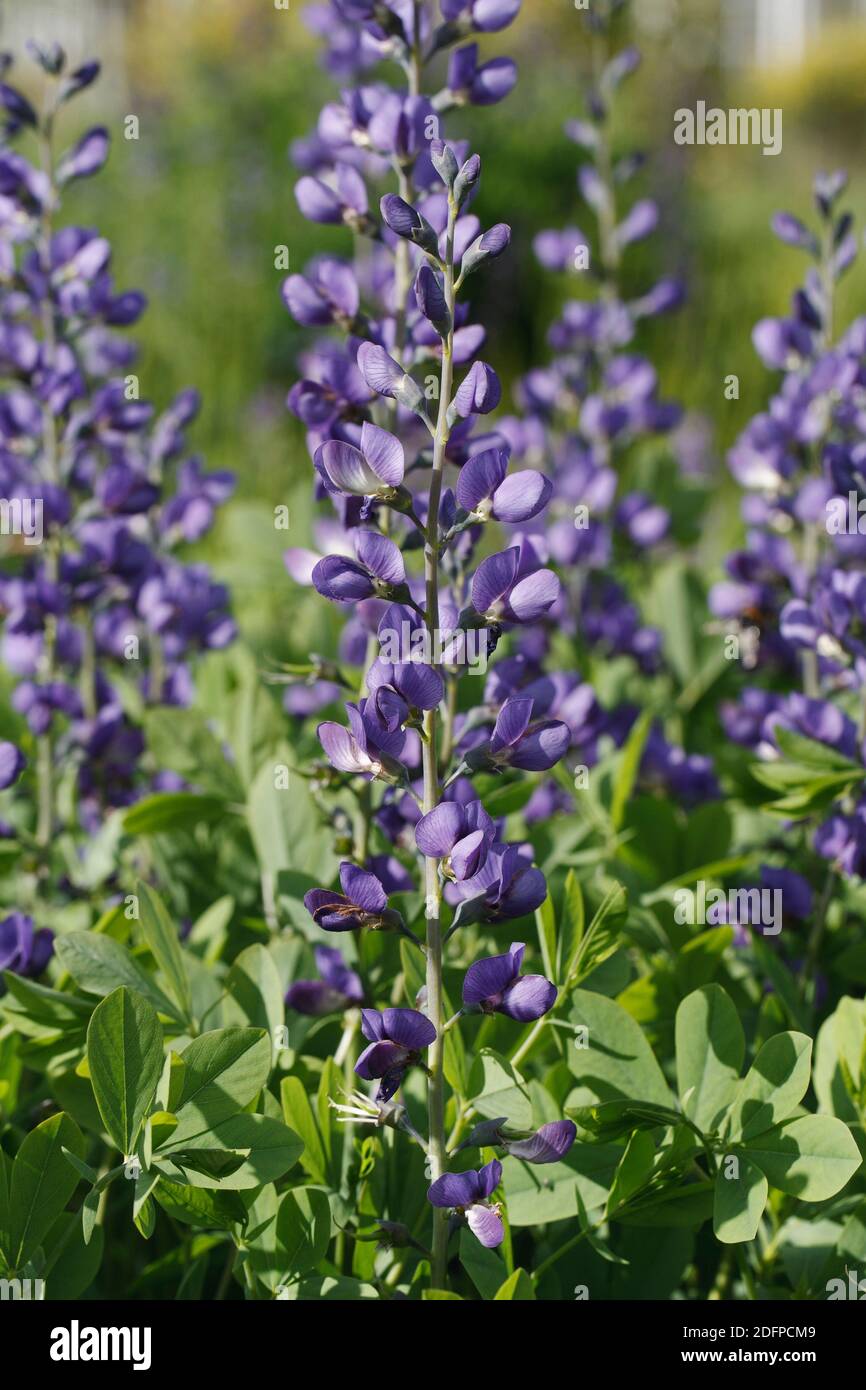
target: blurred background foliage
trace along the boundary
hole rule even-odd
[[[350,252],[347,233],[304,223],[295,208],[289,144],[309,131],[337,86],[318,66],[318,45],[303,21],[303,0],[284,10],[262,0],[3,0],[0,44],[21,54],[25,38],[61,39],[75,62],[95,55],[104,62],[104,78],[73,113],[64,132],[70,143],[84,124],[107,123],[114,149],[106,173],[69,191],[64,216],[100,228],[113,241],[118,281],[147,291],[151,307],[139,327],[141,393],[161,404],[185,384],[196,384],[205,400],[194,438],[209,465],[236,471],[239,493],[206,547],[220,577],[232,585],[239,625],[263,662],[327,644],[328,606],[301,597],[282,569],[282,549],[309,541],[311,471],[301,431],[283,406],[306,337],[282,306],[274,248],[287,245],[293,271],[322,249]],[[866,109],[866,5],[856,0],[634,0],[629,28],[645,55],[617,124],[619,149],[646,148],[652,155],[640,183],[663,204],[663,233],[633,253],[628,266],[637,290],[667,271],[685,274],[690,295],[686,310],[648,325],[643,345],[659,367],[664,392],[708,419],[706,452],[712,491],[695,554],[708,576],[738,534],[738,503],[724,471],[724,451],[773,386],[750,346],[751,326],[764,314],[782,312],[803,270],[802,257],[773,241],[767,224],[778,206],[808,216],[811,177],[815,168],[847,165],[852,178],[848,204],[861,218],[866,206],[866,154],[862,139]],[[578,276],[557,278],[538,269],[531,240],[542,227],[587,223],[574,180],[580,152],[562,134],[563,121],[581,112],[589,52],[583,23],[572,0],[527,0],[505,46],[520,62],[519,90],[499,108],[455,113],[447,129],[470,137],[483,156],[484,176],[476,209],[483,222],[507,220],[514,230],[512,253],[478,283],[478,318],[488,326],[488,355],[507,383],[545,356],[546,330],[561,300],[584,293]],[[772,159],[755,147],[679,148],[673,141],[674,111],[701,99],[716,106],[780,106],[784,112],[784,152]],[[843,283],[840,323],[864,309],[863,257]],[[274,530],[272,509],[285,502],[291,509],[291,531]],[[32,64],[23,59],[16,79],[29,89],[39,84]],[[124,140],[124,116],[139,117],[140,139]],[[740,399],[726,401],[723,380],[740,375]]]

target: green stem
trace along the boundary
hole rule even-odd
[[[427,962],[426,979],[426,1011],[437,1032],[428,1052],[428,1155],[432,1180],[439,1178],[445,1169],[446,1155],[443,1054],[443,1011],[441,896],[438,859],[424,858]],[[445,294],[452,326],[442,346],[442,363],[424,556],[427,625],[432,652],[439,627],[439,512],[447,444],[450,430],[447,418],[453,383],[454,262],[453,247],[457,208],[449,196],[445,265]],[[437,752],[438,710],[425,712],[422,750],[423,772],[423,811],[426,815],[437,805],[440,793]],[[434,1208],[431,1285],[444,1290],[446,1284],[448,1214],[444,1209]]]

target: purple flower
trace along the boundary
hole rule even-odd
[[[415,297],[420,312],[431,322],[438,333],[443,337],[449,332],[451,325],[451,318],[447,305],[441,277],[426,263],[419,268],[414,287]]]
[[[458,504],[474,517],[485,520],[492,518],[508,524],[518,524],[534,518],[546,507],[553,490],[553,483],[546,476],[533,470],[522,470],[507,477],[508,455],[504,450],[488,449],[470,458],[462,468],[457,482],[456,497]]]
[[[457,1174],[445,1173],[431,1185],[427,1192],[428,1201],[436,1207],[453,1209],[459,1216],[464,1216],[470,1228],[481,1244],[487,1248],[496,1248],[504,1240],[504,1228],[499,1208],[488,1201],[501,1180],[502,1166],[498,1160],[494,1159],[479,1170],[471,1170]]]
[[[348,495],[365,496],[390,496],[399,488],[403,480],[405,465],[403,446],[393,434],[369,422],[363,422],[359,447],[337,440],[328,440],[315,451],[315,466],[328,485]]]
[[[394,542],[377,531],[361,530],[354,535],[356,561],[340,556],[328,556],[318,562],[312,573],[313,585],[321,595],[335,601],[354,603],[375,596],[384,598],[398,597],[406,578],[402,554]]]
[[[438,239],[436,233],[430,224],[416,208],[396,194],[389,194],[382,197],[379,205],[383,219],[390,230],[396,235],[411,242],[436,256],[438,249]]]
[[[108,131],[103,127],[97,127],[85,133],[73,148],[64,155],[59,161],[56,174],[58,184],[62,185],[74,179],[91,176],[100,170],[108,158],[110,139]]]
[[[309,890],[304,897],[304,904],[317,925],[328,931],[347,931],[367,926],[378,929],[394,925],[397,914],[390,912],[386,893],[379,879],[372,873],[348,862],[340,864],[340,878],[344,893],[340,894],[324,889]]]
[[[26,765],[26,759],[16,745],[7,741],[0,741],[0,791],[4,790],[15,783]]]
[[[496,409],[501,399],[501,387],[498,376],[492,368],[479,360],[471,368],[454,397],[453,408],[458,416],[466,418],[473,414],[486,414]]]
[[[495,839],[495,825],[480,801],[474,800],[465,805],[452,801],[442,802],[418,821],[415,830],[415,838],[418,848],[425,857],[443,860],[444,873],[458,881],[471,879],[484,863],[488,852]]]
[[[508,766],[528,771],[545,771],[550,769],[564,756],[571,742],[571,732],[568,725],[558,720],[543,720],[531,723],[534,702],[532,697],[517,695],[506,701],[499,713],[490,740],[471,750],[467,755],[467,762],[473,767],[499,770]]]
[[[538,569],[528,573],[521,573],[521,547],[515,546],[486,558],[479,565],[471,583],[471,598],[473,607],[480,616],[493,623],[508,621],[519,623],[533,623],[551,608],[560,595],[560,582],[552,570]]]
[[[479,1008],[482,1013],[501,1013],[521,1023],[538,1020],[552,1008],[557,996],[557,987],[540,975],[519,975],[526,947],[523,943],[513,943],[506,954],[479,959],[469,967],[464,978],[462,998],[465,1006]]]
[[[544,902],[547,892],[546,881],[541,871],[533,866],[523,847],[513,844],[495,844],[490,847],[483,865],[473,877],[446,886],[445,893],[447,900],[453,905],[463,904],[461,915],[462,921],[483,920],[492,923],[520,918],[531,913]]]
[[[371,390],[382,396],[393,398],[409,409],[417,411],[423,409],[424,397],[420,388],[404,370],[381,346],[365,341],[358,349],[357,366],[364,380]]]
[[[367,672],[366,683],[373,706],[380,721],[390,733],[412,720],[417,722],[419,711],[435,709],[444,697],[444,683],[441,675],[434,667],[415,661],[391,663],[378,658]]]
[[[362,1009],[362,1031],[370,1045],[362,1052],[355,1066],[355,1073],[366,1080],[380,1079],[376,1098],[380,1103],[389,1100],[401,1085],[406,1072],[411,1066],[419,1064],[421,1051],[432,1044],[437,1036],[435,1027],[425,1015],[413,1009],[399,1008],[387,1008],[381,1012],[371,1009]]]
[[[314,949],[315,962],[321,978],[317,980],[297,980],[289,988],[285,997],[285,1004],[301,1013],[312,1016],[320,1016],[340,1011],[363,1001],[363,987],[359,976],[346,965],[339,949],[318,945]]]
[[[283,282],[282,293],[284,302],[296,321],[306,327],[327,325],[334,323],[349,328],[358,314],[360,300],[358,284],[353,269],[346,263],[335,258],[322,257],[303,275],[291,275]]]
[[[398,761],[405,742],[405,735],[399,730],[389,731],[376,715],[374,706],[365,700],[356,705],[351,703],[346,705],[350,728],[331,722],[323,722],[318,726],[317,734],[327,757],[333,767],[342,772],[395,781],[401,780],[404,771]]]
[[[0,970],[7,970],[33,979],[42,973],[53,953],[54,932],[46,928],[35,931],[32,918],[19,912],[13,912],[0,922]]]
[[[522,0],[439,0],[443,18],[449,21],[466,19],[474,29],[483,32],[492,32],[502,30],[513,22],[520,10]]]
[[[478,64],[478,45],[473,43],[453,51],[449,62],[447,84],[453,98],[458,104],[491,105],[499,102],[509,95],[517,80],[517,68],[513,60],[503,57],[493,59],[483,64]]]
[[[517,1140],[504,1138],[500,1141],[508,1153],[512,1156],[533,1164],[546,1164],[560,1161],[572,1147],[576,1136],[576,1126],[570,1119],[546,1123],[527,1139]]]

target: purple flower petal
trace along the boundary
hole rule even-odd
[[[460,836],[464,825],[463,807],[454,802],[443,802],[421,818],[415,828],[415,838],[418,849],[428,858],[442,858],[448,855]]]
[[[473,963],[468,969],[464,978],[462,996],[464,1005],[470,1006],[479,1004],[502,995],[519,974],[520,962],[515,963],[514,955],[511,950],[505,954],[483,958]]]
[[[518,524],[537,516],[548,503],[553,491],[553,483],[548,477],[534,470],[522,470],[506,478],[496,490],[493,499],[493,515],[496,519],[509,524]]]
[[[509,1154],[526,1162],[541,1164],[560,1161],[573,1145],[576,1134],[576,1125],[568,1119],[545,1124],[534,1134],[527,1139],[515,1142],[507,1141],[506,1146]]]
[[[477,1171],[471,1170],[459,1174],[446,1173],[432,1183],[427,1193],[428,1200],[432,1205],[442,1208],[460,1208],[467,1207],[474,1203],[481,1195]]]
[[[433,1023],[423,1014],[416,1010],[404,1008],[388,1008],[383,1011],[383,1021],[385,1036],[412,1051],[420,1050],[429,1046],[435,1041],[437,1034]]]
[[[495,750],[516,744],[521,740],[530,722],[534,703],[531,697],[516,696],[509,699],[502,707],[497,718],[491,738],[491,748]]]
[[[373,1041],[360,1055],[354,1069],[356,1074],[362,1078],[368,1080],[381,1078],[396,1069],[403,1067],[407,1059],[407,1048],[389,1040]]]
[[[540,975],[527,975],[521,977],[506,990],[498,1011],[520,1022],[527,1022],[536,1020],[548,1012],[555,1002],[558,992],[555,985]]]
[[[388,909],[387,897],[381,884],[374,874],[349,862],[345,862],[340,864],[340,877],[343,890],[348,900],[370,913],[380,913]]]
[[[505,451],[498,449],[488,449],[470,458],[461,469],[456,488],[456,498],[459,506],[468,512],[474,512],[481,502],[492,497],[505,478],[508,466],[508,456]]]
[[[508,599],[507,616],[519,622],[534,622],[550,609],[559,597],[561,590],[560,581],[553,571],[542,569],[521,579],[512,589]]]
[[[502,1163],[497,1159],[493,1159],[478,1171],[479,1194],[483,1198],[490,1197],[501,1181],[502,1171]]]
[[[361,428],[361,450],[374,474],[392,488],[397,488],[402,483],[405,469],[405,463],[403,446],[392,433],[366,421]]]
[[[471,586],[471,598],[474,609],[481,615],[489,613],[509,592],[513,584],[517,573],[520,555],[519,547],[513,547],[505,551],[489,556],[480,563],[473,578]]]
[[[405,582],[405,569],[402,555],[396,544],[389,538],[377,532],[364,530],[357,533],[355,540],[356,553],[359,561],[370,573],[380,580],[390,585],[399,586]]]
[[[482,1204],[475,1204],[466,1211],[466,1217],[469,1227],[482,1246],[491,1249],[500,1246],[504,1239],[504,1226],[502,1218],[497,1210]]]

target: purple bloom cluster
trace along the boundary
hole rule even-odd
[[[137,321],[147,305],[143,294],[116,287],[110,245],[94,227],[58,224],[61,195],[67,184],[98,172],[109,156],[109,137],[102,127],[91,129],[66,154],[55,154],[54,135],[63,104],[96,80],[100,66],[92,61],[71,72],[61,50],[32,49],[45,72],[45,101],[38,112],[16,88],[3,83],[5,126],[0,163],[0,495],[21,512],[24,533],[0,585],[3,661],[20,680],[12,702],[38,743],[39,839],[47,845],[56,821],[52,786],[57,770],[76,768],[80,818],[86,827],[96,826],[104,807],[129,805],[147,786],[138,764],[145,744],[121,697],[124,669],[149,704],[185,704],[191,696],[190,658],[199,651],[223,647],[235,637],[226,591],[203,566],[180,560],[177,548],[204,536],[234,485],[230,473],[206,473],[199,458],[186,455],[186,431],[200,408],[196,391],[184,390],[161,414],[139,394],[135,347],[122,333]]]
[[[742,511],[748,529],[744,548],[729,556],[726,576],[710,594],[713,611],[732,633],[741,634],[755,681],[720,708],[726,734],[771,765],[780,758],[780,729],[822,745],[854,765],[864,763],[862,710],[866,685],[866,648],[863,641],[866,589],[862,572],[866,537],[866,318],[858,318],[838,337],[833,333],[836,285],[857,257],[857,240],[851,214],[839,207],[848,182],[844,172],[817,175],[813,189],[818,224],[814,231],[790,213],[778,213],[771,224],[778,239],[802,251],[812,263],[786,317],[762,319],[753,332],[754,346],[765,365],[782,376],[768,409],[751,420],[729,454],[730,470],[746,491]],[[845,875],[866,876],[866,797],[849,789],[824,815],[813,836],[813,849]]]
[[[628,47],[609,55],[588,98],[586,118],[569,121],[565,130],[584,155],[577,176],[578,188],[596,230],[592,236],[576,227],[539,232],[533,247],[543,268],[598,287],[596,297],[569,298],[549,333],[552,361],[525,374],[518,388],[519,414],[500,421],[513,458],[522,464],[543,463],[551,470],[554,500],[547,521],[528,526],[526,540],[540,561],[561,573],[563,584],[548,612],[547,635],[564,631],[602,661],[624,656],[645,676],[663,669],[662,633],[646,625],[625,584],[609,572],[633,573],[639,586],[651,552],[664,545],[671,526],[669,513],[643,492],[627,485],[627,457],[638,442],[668,436],[681,419],[680,407],[660,398],[656,370],[633,346],[642,321],[677,309],[684,298],[681,283],[667,277],[638,297],[624,298],[618,288],[626,249],[652,234],[660,218],[655,202],[639,198],[624,212],[618,207],[621,192],[643,165],[636,155],[613,158],[609,126],[617,88],[638,67],[639,53]],[[590,686],[571,675],[557,677],[558,689],[545,691],[546,713],[560,716],[570,728],[573,764],[593,766],[602,735],[621,745],[634,723],[638,710],[624,705],[602,710]],[[664,789],[685,805],[720,795],[710,761],[669,744],[657,726],[648,740],[638,776],[643,790]],[[525,643],[515,688],[533,691],[543,679],[542,662],[547,650],[534,639]],[[562,791],[553,783],[535,798],[529,814],[542,817],[561,803]],[[605,44],[614,6],[597,6],[587,20]]]
[[[482,161],[463,141],[442,138],[441,121],[455,107],[499,102],[513,88],[517,69],[508,57],[481,58],[473,33],[501,31],[518,15],[520,0],[333,1],[312,11],[313,26],[328,40],[327,65],[344,83],[383,58],[403,68],[405,88],[362,79],[323,108],[314,134],[293,148],[302,175],[294,191],[302,215],[364,244],[354,261],[341,259],[339,242],[283,284],[283,302],[298,323],[321,331],[288,398],[288,408],[305,427],[316,498],[333,511],[316,529],[320,551],[293,549],[285,555],[289,573],[346,614],[337,661],[362,668],[358,694],[345,703],[346,721],[324,720],[317,729],[324,756],[317,782],[356,799],[352,858],[340,866],[340,890],[313,888],[304,899],[315,926],[324,932],[392,929],[419,944],[389,900],[413,891],[423,879],[426,985],[411,1008],[363,1008],[359,1021],[366,1045],[354,1068],[360,1079],[377,1083],[373,1105],[384,1124],[393,1098],[411,1071],[423,1068],[428,1089],[430,1201],[434,1206],[433,1279],[443,1285],[450,1209],[465,1217],[484,1245],[502,1240],[502,1219],[488,1201],[501,1178],[498,1160],[476,1173],[446,1174],[443,1077],[444,1034],[467,1014],[502,1014],[518,1024],[538,1021],[557,1004],[557,987],[539,975],[521,973],[525,947],[468,960],[460,1013],[444,1022],[443,941],[460,927],[522,918],[542,904],[548,889],[529,844],[511,843],[483,803],[478,779],[550,771],[579,739],[595,738],[596,710],[576,678],[543,672],[549,630],[565,612],[562,583],[553,568],[543,520],[558,487],[545,468],[544,450],[520,467],[516,429],[496,425],[502,386],[462,291],[510,246],[508,225],[483,226],[473,209]],[[329,954],[318,962],[323,981],[295,983],[289,1000],[307,1012],[335,1011],[360,998],[361,982]],[[346,679],[317,659],[309,683],[288,688],[285,707],[303,716],[332,705]],[[499,1133],[490,1140],[534,1162],[556,1161],[574,1139],[574,1126],[525,1141]],[[443,87],[428,96],[421,91],[428,64],[449,52]],[[502,643],[504,655],[472,695],[465,676],[486,664]],[[645,535],[655,520],[635,504],[622,523]]]

